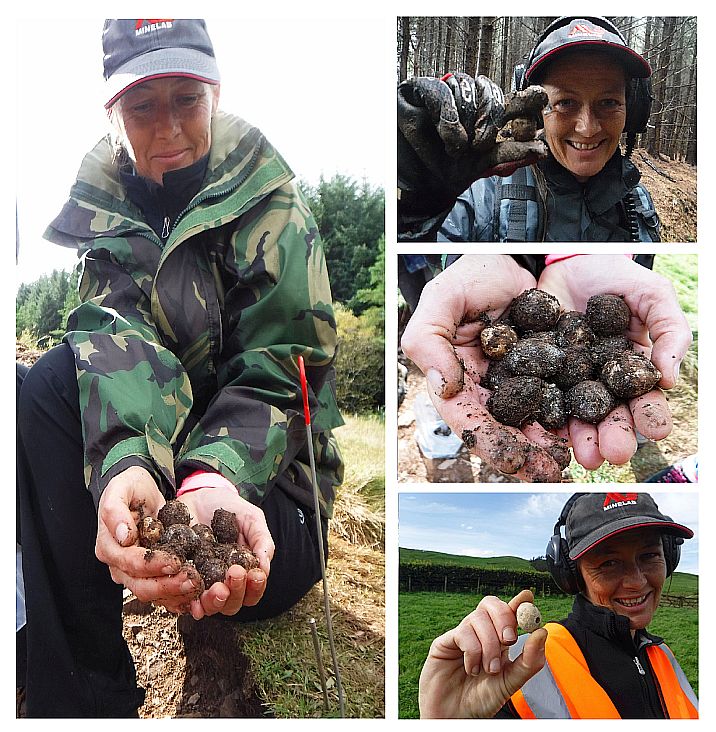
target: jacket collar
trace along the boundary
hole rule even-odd
[[[584,183],[580,183],[569,170],[565,168],[551,155],[544,161],[539,164],[549,183],[550,190],[557,196],[578,193],[585,197],[592,212],[597,215],[605,213],[626,195],[640,180],[641,174],[631,160],[623,156],[618,148],[601,171]]]
[[[259,130],[238,117],[219,111],[212,122],[212,141],[206,172],[199,194],[192,200],[195,212],[201,203],[201,209],[188,225],[201,227],[207,222],[215,226],[225,223],[240,215],[266,195],[293,178],[291,169]],[[139,208],[132,202],[122,181],[109,136],[101,140],[84,158],[68,201],[43,236],[56,244],[82,250],[91,246],[95,239],[150,232]]]
[[[575,597],[572,611],[569,618],[580,624],[590,631],[599,635],[608,640],[629,648],[662,643],[663,639],[650,633],[644,629],[638,630],[633,639],[630,632],[630,626],[628,618],[618,614],[608,608],[592,604],[583,594],[579,593]]]

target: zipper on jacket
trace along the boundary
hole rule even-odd
[[[166,241],[170,233],[170,220],[168,216],[165,216],[163,222],[163,226],[162,230],[161,235],[162,240]]]
[[[229,187],[216,192],[207,193],[192,201],[182,210],[176,218],[171,229],[172,230],[177,226],[181,218],[192,209],[202,203],[213,198],[217,198],[231,193],[241,186],[254,169],[259,156],[263,150],[263,143],[259,143],[255,149],[249,162],[246,167],[245,172],[237,179]],[[166,225],[167,219],[164,220]]]
[[[648,684],[647,673],[636,654],[633,661],[639,673],[646,700],[656,714],[659,709],[665,719],[669,719],[667,708],[658,679],[652,668],[649,675],[653,685]],[[640,653],[645,656],[645,662],[648,663],[648,657],[646,654],[646,649],[649,643],[642,642],[637,650],[637,654]]]

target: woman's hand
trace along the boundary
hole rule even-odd
[[[437,410],[455,434],[461,436],[475,454],[498,469],[527,481],[560,482],[564,458],[569,462],[568,452],[561,440],[535,424],[521,430],[497,423],[485,406],[491,392],[479,385],[489,363],[482,352],[479,335],[486,323],[496,320],[522,291],[536,286],[534,278],[508,255],[464,255],[425,286],[418,305],[405,330],[401,344],[404,352],[426,375],[432,400]]]
[[[202,586],[201,578],[195,570],[183,566],[176,556],[156,550],[148,554],[146,549],[139,546],[137,524],[141,507],[142,514],[155,516],[165,501],[152,476],[146,469],[137,466],[129,468],[116,476],[109,482],[100,499],[98,513],[98,528],[95,551],[97,558],[108,565],[113,581],[126,587],[141,601],[163,605],[173,612],[180,612],[187,607]]]
[[[464,618],[458,626],[434,640],[421,673],[419,685],[419,701],[421,718],[492,718],[516,691],[521,687],[544,666],[547,633],[543,628],[533,632],[525,643],[522,653],[513,662],[508,659],[508,649],[517,639],[516,610],[521,603],[534,601],[532,591],[524,590],[507,603],[494,596],[484,597],[474,611]]]
[[[235,489],[211,486],[185,493],[178,499],[186,504],[192,517],[192,522],[210,525],[215,509],[220,508],[235,513],[239,535],[238,543],[249,547],[259,559],[259,568],[247,571],[239,565],[229,567],[224,582],[217,582],[203,592],[201,596],[191,601],[189,609],[193,617],[198,620],[207,615],[217,614],[234,615],[244,606],[255,606],[264,594],[275,547],[262,510],[239,496]]]
[[[677,383],[680,365],[692,341],[691,329],[678,303],[673,286],[668,279],[638,264],[624,255],[582,255],[556,262],[545,269],[537,286],[556,296],[565,310],[585,311],[587,301],[592,295],[607,293],[623,296],[632,313],[627,337],[641,346],[662,374],[660,386],[667,390]],[[617,408],[596,426],[570,417],[568,430],[576,461],[593,471],[606,459],[613,464],[623,464],[629,461],[637,449],[635,429],[649,439],[660,440],[667,436],[672,428],[671,414],[665,396],[658,388]]]

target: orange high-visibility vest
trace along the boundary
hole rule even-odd
[[[591,675],[585,659],[577,643],[566,628],[556,623],[548,623],[545,627],[549,633],[545,648],[547,663],[545,667],[512,696],[511,700],[519,716],[524,719],[547,718],[598,719],[619,719],[620,715],[607,694]],[[647,654],[664,702],[667,716],[672,719],[679,718],[693,719],[698,718],[697,702],[689,684],[670,650],[666,644],[648,646]]]

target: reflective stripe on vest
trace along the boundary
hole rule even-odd
[[[658,680],[664,702],[670,719],[698,719],[698,702],[691,687],[671,651],[665,643],[660,646],[648,646],[647,653],[651,665]]]
[[[511,699],[516,711],[521,718],[619,719],[620,715],[605,691],[592,677],[580,648],[567,629],[557,623],[548,623],[545,627],[548,632],[546,651],[547,662],[544,668],[528,681]],[[669,718],[698,718],[697,701],[689,684],[670,650],[665,646],[648,646],[647,653],[664,700]],[[517,657],[524,644],[525,634],[510,650],[510,658]]]

